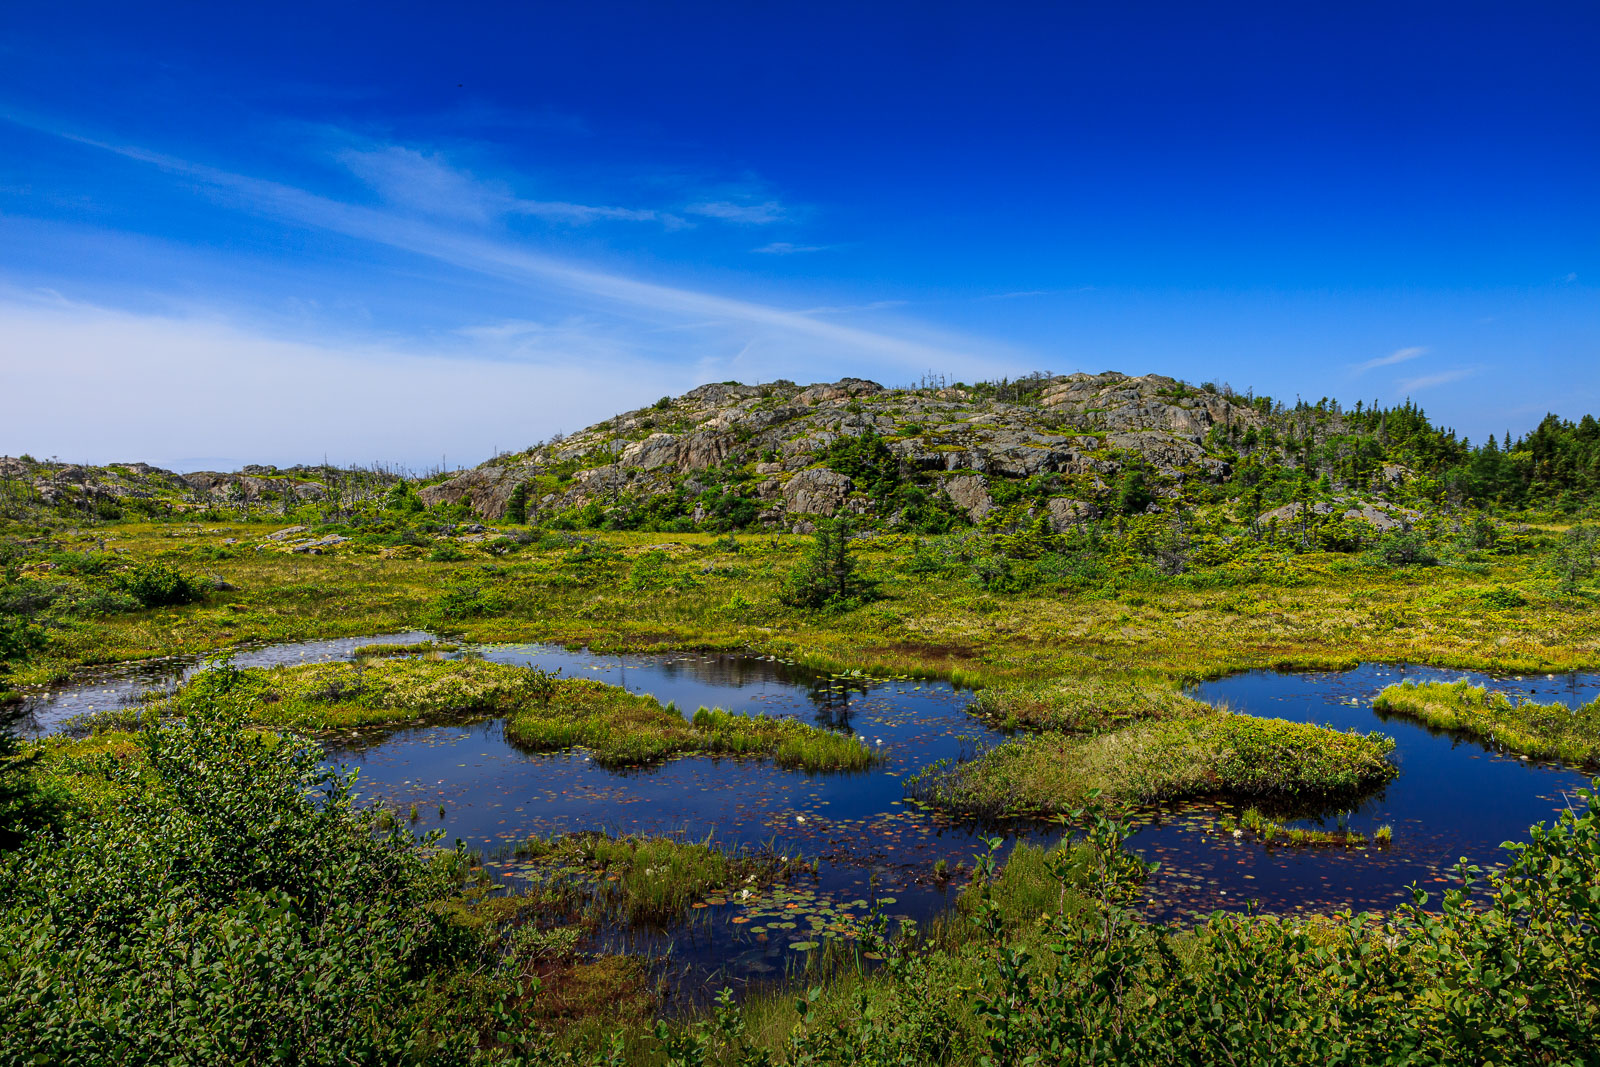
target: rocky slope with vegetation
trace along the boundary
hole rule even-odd
[[[267,465],[247,465],[237,472],[198,471],[182,474],[137,461],[93,466],[23,456],[0,456],[0,513],[13,519],[52,514],[86,520],[169,516],[177,512],[215,507],[242,507],[287,513],[304,504],[351,504],[382,493],[403,477],[399,472],[381,468],[349,469],[323,465],[281,468]]]
[[[1335,400],[1289,405],[1208,383],[1196,386],[1163,376],[1107,372],[892,390],[861,378],[804,386],[782,381],[763,385],[713,383],[508,456],[421,489],[426,504],[465,504],[480,517],[569,527],[660,530],[809,529],[816,518],[846,513],[871,526],[935,534],[966,525],[1008,526],[1044,518],[1056,533],[1101,515],[1158,512],[1188,505],[1227,502],[1263,521],[1331,524],[1345,519],[1380,532],[1409,523],[1408,504],[1569,504],[1600,483],[1600,427],[1591,416],[1576,425],[1551,416],[1528,438],[1502,446],[1491,438],[1481,449],[1430,422],[1417,406],[1344,408]]]

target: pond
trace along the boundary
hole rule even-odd
[[[689,757],[626,773],[602,769],[580,752],[532,756],[507,743],[499,722],[408,729],[329,745],[330,760],[360,767],[360,792],[402,810],[416,804],[419,830],[438,829],[483,853],[493,874],[514,887],[526,871],[510,850],[529,835],[603,828],[614,833],[677,834],[730,847],[761,847],[818,861],[816,875],[747,901],[713,896],[687,923],[663,932],[608,931],[606,945],[651,953],[677,972],[674,985],[690,995],[782,974],[804,959],[794,948],[861,917],[874,901],[887,917],[927,922],[952,904],[989,829],[924,810],[904,800],[902,779],[937,759],[959,756],[1004,739],[965,712],[971,695],[946,683],[831,675],[756,656],[680,653],[607,657],[545,645],[499,645],[469,650],[487,659],[598,679],[675,703],[688,715],[701,705],[792,717],[857,734],[885,755],[884,762],[864,774],[811,775],[752,760]],[[1451,670],[1375,664],[1337,673],[1249,672],[1196,686],[1192,695],[1248,713],[1395,736],[1400,777],[1347,812],[1289,812],[1296,824],[1363,831],[1393,826],[1392,847],[1296,849],[1217,832],[1215,801],[1143,813],[1130,847],[1162,865],[1148,882],[1148,911],[1155,918],[1185,921],[1220,908],[1300,912],[1389,907],[1410,899],[1409,884],[1440,891],[1461,857],[1483,866],[1505,861],[1501,842],[1525,837],[1530,824],[1553,818],[1588,780],[1572,769],[1491,752],[1473,742],[1376,714],[1370,701],[1382,687],[1404,679],[1451,681],[1463,677],[1511,694],[1574,706],[1600,695],[1600,675],[1491,676]],[[152,685],[167,686],[196,668],[192,662],[165,661],[58,690],[24,707],[23,730],[48,732],[76,713],[129,701]],[[240,666],[343,658],[361,643],[423,640],[424,633],[249,649],[235,657]],[[1061,826],[1035,823],[1009,827],[1008,840],[1054,841]],[[934,876],[941,859],[952,874],[948,881]]]

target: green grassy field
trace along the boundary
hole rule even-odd
[[[918,540],[895,535],[858,542],[862,569],[878,582],[880,599],[849,610],[816,613],[784,606],[778,586],[802,555],[807,539],[787,536],[597,533],[558,548],[535,543],[503,557],[470,548],[459,562],[428,562],[415,552],[342,546],[312,557],[224,545],[225,540],[262,539],[274,526],[120,525],[59,543],[77,551],[104,543],[116,565],[147,559],[216,578],[233,587],[189,604],[103,614],[66,615],[53,623],[46,648],[17,667],[13,686],[43,685],[83,666],[258,642],[395,632],[420,627],[465,641],[553,641],[605,650],[660,648],[747,649],[831,667],[929,675],[984,685],[1046,684],[1063,677],[1194,679],[1251,667],[1340,667],[1375,659],[1503,670],[1572,669],[1600,665],[1600,633],[1592,592],[1563,593],[1533,553],[1426,568],[1373,566],[1339,554],[1288,555],[1261,573],[1232,569],[1165,576],[1137,568],[1042,593],[988,591],[955,566],[947,573],[918,570]],[[23,577],[51,578],[25,564]]]

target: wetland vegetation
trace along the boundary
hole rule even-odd
[[[0,524],[0,700],[21,704],[89,668],[319,638],[350,638],[350,661],[243,667],[224,661],[77,730],[0,748],[0,1063],[174,1062],[652,1064],[1589,1062],[1598,1012],[1600,846],[1591,795],[1527,833],[1494,870],[1464,869],[1380,914],[1229,911],[1158,921],[1142,905],[1155,872],[1128,843],[1132,820],[1185,804],[1207,811],[1208,839],[1357,863],[1404,852],[1418,825],[1335,827],[1307,822],[1402,784],[1408,765],[1384,734],[1234,711],[1199,697],[1195,684],[1244,669],[1346,669],[1364,661],[1541,674],[1598,667],[1595,423],[1548,421],[1519,441],[1471,447],[1415,410],[1277,404],[1219,389],[1132,379],[1175,411],[1161,427],[1123,427],[1057,378],[917,392],[847,386],[692,394],[452,478],[374,478],[345,494],[335,473],[256,478],[258,497],[196,499],[163,480],[158,505],[107,507],[88,480],[76,496],[6,488]],[[360,762],[388,737],[469,738],[472,724],[552,769],[591,760],[641,799],[688,764],[718,772],[684,779],[713,799],[736,773],[889,791],[939,832],[999,835],[968,860],[915,873],[950,905],[919,925],[893,920],[872,859],[860,897],[825,898],[811,884],[822,853],[598,824],[529,835],[508,803],[501,856],[449,844],[419,826],[431,810],[364,802],[328,753]],[[614,653],[688,648],[825,671],[815,724],[746,705],[684,707],[620,685],[482,657],[485,645],[532,640]],[[1543,704],[1465,682],[1391,685],[1373,703],[1399,733],[1414,720],[1496,750],[1594,769],[1600,734],[1595,705]],[[905,768],[850,722],[850,695],[894,677],[973,686],[965,758]],[[785,965],[715,1004],[677,989],[665,941],[714,918],[785,947]],[[837,831],[856,850],[896,844],[890,819]],[[729,792],[757,825],[793,827],[801,815]],[[1171,431],[1209,411],[1203,447]],[[1060,469],[996,473],[1044,451]],[[467,755],[425,765],[472,775]],[[623,789],[588,786],[597,807]],[[425,628],[390,645],[355,642]]]

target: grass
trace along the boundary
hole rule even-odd
[[[1206,705],[1184,696],[1176,684],[1164,679],[1089,675],[1054,679],[1050,681],[979,690],[971,710],[986,721],[1005,729],[1028,729],[1090,734],[1105,733],[1145,721],[1189,716],[1209,710]]]
[[[728,755],[770,758],[782,766],[813,771],[856,771],[865,769],[880,758],[856,738],[795,721],[700,708],[689,723],[672,707],[664,707],[652,696],[639,695],[590,679],[561,679],[547,699],[523,705],[506,723],[506,737],[517,745],[537,751],[553,751],[577,746],[587,749],[597,763],[612,767],[641,766],[679,755]]]
[[[1516,701],[1501,693],[1474,686],[1464,679],[1453,683],[1414,683],[1409,681],[1385,688],[1373,702],[1376,710],[1421,722],[1433,728],[1460,732],[1500,749],[1536,758],[1562,760],[1590,769],[1600,767],[1600,699],[1573,709],[1561,704],[1540,704],[1529,700]]]
[[[535,875],[558,879],[575,871],[583,876],[588,911],[597,917],[620,918],[623,922],[662,924],[682,917],[694,907],[723,902],[722,894],[752,894],[764,887],[812,869],[808,862],[763,852],[730,853],[706,841],[692,842],[668,837],[616,836],[590,832],[547,838],[530,838],[517,847],[517,856],[535,863]]]
[[[545,676],[529,669],[475,660],[389,659],[242,669],[225,666],[198,673],[171,697],[148,706],[146,714],[181,714],[196,705],[221,698],[243,711],[250,721],[267,726],[317,732],[416,725],[511,714],[536,697]]]
[[[357,658],[370,657],[374,658],[419,655],[446,654],[459,651],[459,645],[430,640],[408,643],[376,643],[359,646],[352,651],[352,655]]]
[[[1346,830],[1332,831],[1312,830],[1288,826],[1265,815],[1257,807],[1249,807],[1236,819],[1227,814],[1217,819],[1217,829],[1222,832],[1249,833],[1266,844],[1286,844],[1298,847],[1355,847],[1367,844],[1366,836],[1359,832]],[[1392,829],[1382,838],[1385,848],[1392,838]]]
[[[1490,557],[1469,567],[1369,568],[1334,553],[1285,558],[1286,575],[1235,575],[1214,588],[1135,574],[1048,593],[990,593],[959,574],[907,572],[915,540],[887,536],[859,542],[862,571],[879,583],[880,601],[853,610],[818,614],[784,607],[776,596],[779,579],[798,561],[807,541],[789,536],[739,535],[737,553],[718,548],[711,534],[594,533],[571,548],[557,537],[501,558],[472,547],[460,562],[429,563],[344,544],[317,558],[245,550],[223,560],[209,558],[230,537],[247,549],[277,524],[238,523],[216,528],[162,524],[119,524],[55,542],[61,549],[80,550],[100,541],[130,562],[158,560],[216,576],[234,587],[194,604],[63,620],[43,654],[19,665],[11,688],[42,685],[83,666],[258,642],[375,634],[431,625],[473,641],[553,641],[610,650],[687,648],[755,651],[836,669],[930,676],[992,687],[1036,687],[1062,677],[1195,679],[1259,667],[1334,668],[1375,660],[1511,670],[1583,669],[1600,665],[1600,642],[1588,598],[1558,595],[1535,554]],[[629,589],[632,551],[665,548],[665,586]],[[1516,588],[1528,603],[1513,611],[1485,610],[1484,596],[1501,587]]]
[[[1060,913],[1076,916],[1088,914],[1093,907],[1081,891],[1091,869],[1086,846],[1074,846],[1070,840],[1049,848],[1018,841],[988,888],[990,896],[1000,907],[1008,925],[1019,926],[1044,916]],[[983,888],[976,881],[966,887],[958,901],[958,913],[965,916],[974,913]],[[1069,861],[1059,872],[1051,862],[1062,855]],[[1065,880],[1057,873],[1067,873]]]
[[[545,752],[583,746],[604,767],[635,767],[680,755],[744,756],[771,759],[780,766],[816,772],[865,770],[881,757],[857,738],[792,720],[701,708],[688,723],[675,708],[593,679],[563,679],[537,669],[473,660],[395,658],[243,669],[225,665],[200,672],[171,696],[130,712],[113,712],[94,721],[105,726],[130,725],[223,700],[257,725],[322,733],[419,725],[505,716],[507,739],[526,749]]]
[[[1298,723],[1221,712],[1145,724],[1088,738],[1049,732],[994,747],[969,762],[936,764],[905,782],[911,797],[946,810],[990,817],[1068,813],[1078,808],[1098,789],[1106,803],[1122,806],[1199,796],[1272,799],[1355,795],[1385,783],[1398,772],[1388,757],[1394,741],[1376,734],[1345,733]]]

